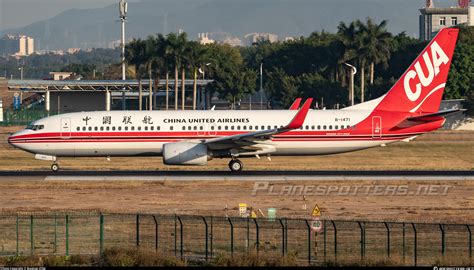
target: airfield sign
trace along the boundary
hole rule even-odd
[[[313,206],[312,215],[313,217],[317,217],[321,216],[321,211],[318,205],[316,203],[314,207]]]

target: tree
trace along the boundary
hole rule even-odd
[[[174,85],[175,91],[175,110],[179,109],[178,108],[178,74],[179,70],[182,66],[182,60],[186,49],[187,37],[186,32],[178,35],[174,33],[167,34],[167,39],[166,54],[171,55],[174,61],[175,81]]]
[[[210,60],[207,48],[195,41],[188,42],[187,51],[185,55],[185,61],[192,73],[193,77],[193,110],[197,109],[196,108],[197,84],[197,77],[198,69]]]
[[[241,68],[232,70],[229,72],[222,73],[224,72],[217,73],[215,79],[209,86],[212,90],[218,93],[219,97],[225,99],[232,104],[232,109],[235,109],[235,104],[236,100],[240,100],[245,94],[252,94],[255,90],[256,85],[257,73],[253,70],[242,67]]]
[[[450,99],[466,99],[467,107],[472,109],[468,112],[472,113],[473,101],[472,97],[473,97],[474,86],[473,82],[474,74],[474,31],[473,27],[459,27],[460,31],[452,62],[451,67],[446,86],[444,97]]]
[[[386,67],[391,54],[391,50],[393,39],[392,35],[386,30],[387,21],[385,19],[379,24],[374,23],[371,18],[368,18],[366,24],[362,23],[361,21],[357,21],[357,25],[358,25],[362,40],[360,44],[364,47],[360,50],[365,54],[360,57],[365,58],[365,61],[370,64],[370,84],[372,85],[374,81],[375,64],[382,63]]]
[[[266,77],[265,90],[270,100],[275,101],[280,104],[281,107],[288,108],[298,95],[298,87],[297,82],[295,78],[286,74],[284,70],[280,68],[273,67],[271,72],[266,73]]]

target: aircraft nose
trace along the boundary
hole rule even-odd
[[[16,134],[11,134],[8,138],[7,140],[10,145],[15,146],[16,146],[14,141],[15,135]]]

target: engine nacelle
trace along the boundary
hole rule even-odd
[[[163,145],[163,160],[164,164],[169,165],[206,165],[208,160],[212,159],[212,156],[208,154],[208,150],[206,145],[200,143],[182,142],[177,142],[175,143],[168,143]]]

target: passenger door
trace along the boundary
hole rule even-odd
[[[62,139],[69,139],[71,136],[71,122],[70,118],[61,118],[61,125],[60,129],[61,133],[60,135]]]

